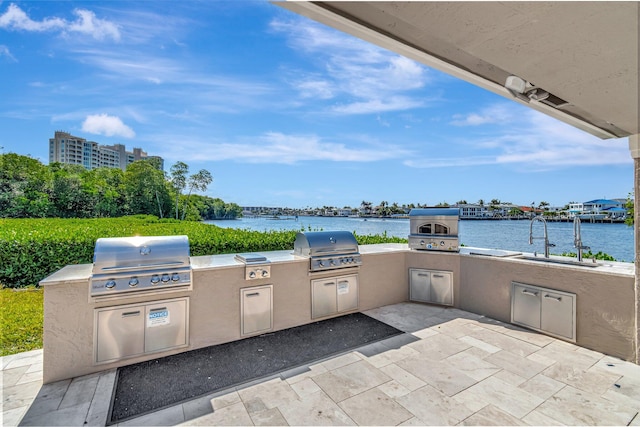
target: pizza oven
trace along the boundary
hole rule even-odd
[[[459,208],[421,208],[419,209],[412,209],[409,214],[410,226],[410,233],[408,237],[409,247],[416,250],[428,250],[458,252],[459,248],[458,228],[459,224]]]

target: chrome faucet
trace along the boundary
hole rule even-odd
[[[555,247],[556,245],[552,243],[549,243],[547,225],[546,220],[540,215],[535,217],[531,219],[530,225],[529,244],[533,244],[533,239],[544,239],[544,254],[545,258],[549,258],[549,247]],[[533,223],[536,221],[541,221],[544,226],[544,235],[541,237],[533,237]]]
[[[581,237],[581,222],[580,218],[576,215],[573,222],[574,228],[574,246],[577,250],[577,256],[578,262],[582,262],[583,257],[582,250],[590,250],[590,247],[583,245]]]

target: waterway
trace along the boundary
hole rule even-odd
[[[296,219],[292,217],[283,217],[279,220],[260,217],[231,220],[209,221],[204,222],[226,228],[245,229],[259,231],[282,230],[311,231],[347,230],[362,235],[381,235],[385,233],[390,236],[407,238],[409,231],[409,219],[402,219],[360,218],[301,216]],[[461,220],[459,224],[459,242],[465,246],[544,253],[543,240],[535,239],[533,245],[529,245],[529,234],[530,220]],[[593,253],[604,252],[619,261],[634,262],[634,240],[633,227],[618,223],[611,224],[585,223],[580,224],[583,244],[589,246]],[[551,222],[547,223],[549,241],[557,246],[550,248],[551,254],[561,254],[565,252],[576,252],[573,243],[573,223]],[[533,230],[535,238],[543,235],[543,224],[536,221]]]

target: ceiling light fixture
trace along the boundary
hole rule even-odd
[[[550,94],[548,92],[536,87],[518,76],[511,75],[507,77],[504,87],[515,97],[527,103],[531,100],[537,101],[541,101],[548,98]]]

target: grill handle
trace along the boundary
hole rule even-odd
[[[127,317],[131,317],[140,315],[141,312],[138,310],[139,311],[130,312],[126,312],[122,314],[122,316],[123,318]]]
[[[165,262],[161,263],[147,264],[142,264],[135,266],[122,266],[104,267],[99,270],[105,271],[114,271],[129,270],[133,268],[150,267],[163,267],[168,266],[183,265],[183,262]]]

